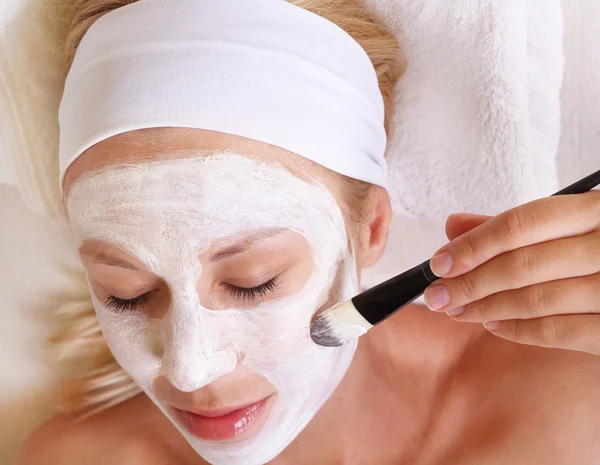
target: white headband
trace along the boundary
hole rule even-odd
[[[59,114],[60,130],[60,184],[69,165],[89,147],[112,136],[137,129],[159,127],[184,127],[211,130],[265,142],[293,152],[341,174],[386,187],[384,108],[375,70],[365,51],[343,30],[328,20],[282,0],[142,0],[106,14],[92,26],[82,40],[67,79]]]

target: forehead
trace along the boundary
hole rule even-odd
[[[100,142],[89,149],[72,163],[66,173],[63,184],[63,192],[66,200],[69,195],[72,184],[78,179],[92,172],[129,163],[139,164],[157,161],[164,161],[179,158],[209,156],[215,153],[229,152],[242,154],[267,162],[275,162],[285,167],[299,177],[305,179],[312,177],[320,177],[335,195],[336,184],[330,177],[328,172],[309,160],[275,146],[233,135],[199,129],[177,128],[154,128],[131,131],[111,137]]]
[[[214,240],[266,228],[282,228],[299,231],[314,245],[326,247],[345,238],[344,220],[335,200],[323,185],[299,179],[284,168],[236,154],[224,153],[209,157],[180,159],[107,168],[80,178],[72,185],[67,204],[74,231],[80,242],[93,239],[118,245],[138,256],[153,256],[157,262],[174,259],[173,250],[191,257],[207,249]]]
[[[183,217],[185,212],[190,220],[206,227],[218,220],[225,221],[235,218],[239,221],[245,218],[250,222],[252,217],[260,221],[260,213],[267,212],[281,216],[298,217],[294,211],[318,209],[328,206],[334,209],[337,204],[324,186],[317,181],[303,181],[281,166],[254,158],[228,152],[196,157],[194,152],[190,153],[182,152],[180,158],[159,161],[118,165],[89,173],[76,180],[72,187],[67,200],[69,210],[97,220],[118,212],[132,214],[131,220],[140,219],[164,222],[165,217]],[[84,201],[93,201],[95,208],[90,211],[78,211],[77,205]],[[134,215],[145,211],[147,216]]]

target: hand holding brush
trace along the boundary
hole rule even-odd
[[[337,346],[361,335],[425,293],[425,300],[430,310],[446,313],[449,317],[462,322],[482,323],[493,334],[518,343],[583,351],[600,355],[600,191],[588,192],[600,183],[600,170],[549,197],[525,204],[494,217],[463,214],[450,217],[445,228],[450,241],[428,261],[358,295],[349,301],[339,304],[317,316],[311,326],[311,336],[316,343],[327,346]]]

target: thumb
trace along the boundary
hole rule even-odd
[[[488,221],[493,216],[471,214],[469,213],[457,213],[449,216],[446,222],[445,231],[447,236],[450,241],[475,228]]]

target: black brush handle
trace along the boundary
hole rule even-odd
[[[355,307],[359,312],[370,324],[375,325],[386,319],[396,312],[420,297],[428,286],[439,278],[431,271],[429,259],[427,261],[403,273],[365,291],[351,299]],[[600,184],[600,169],[592,174],[557,192],[552,196],[576,194],[581,194],[589,191]]]
[[[375,286],[365,291],[351,299],[355,307],[358,311],[370,324],[375,325],[379,323],[412,302],[423,294],[426,288],[433,282],[439,278],[431,272],[429,260],[397,276]]]
[[[600,185],[600,170],[599,170],[589,175],[552,195],[554,196],[563,195],[580,194],[585,193],[591,190]]]

